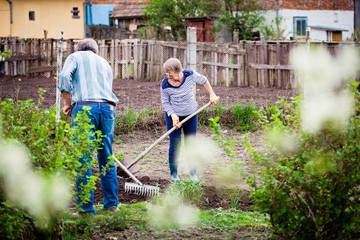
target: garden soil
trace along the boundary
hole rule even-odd
[[[211,163],[202,165],[197,170],[198,176],[205,184],[203,200],[198,207],[202,209],[231,208],[231,197],[240,196],[239,208],[244,211],[250,211],[250,207],[253,203],[246,193],[249,189],[244,178],[240,174],[235,178],[228,179],[226,174],[219,174],[226,169],[231,169],[235,162],[240,162],[241,169],[246,172],[250,157],[242,143],[243,133],[224,125],[222,127],[224,137],[235,141],[231,151],[237,152],[233,158],[222,152],[213,156]],[[138,113],[145,109],[163,112],[160,97],[160,82],[139,81],[132,79],[115,79],[113,86],[114,91],[120,102],[116,109],[117,115],[123,114],[127,109],[131,108],[133,112]],[[38,99],[38,91],[40,87],[45,90],[43,106],[47,107],[54,106],[56,102],[56,79],[41,77],[4,77],[0,78],[0,99],[11,98],[15,100]],[[270,88],[261,88],[213,86],[214,91],[219,97],[221,106],[229,108],[236,104],[248,104],[252,102],[256,107],[267,106],[275,103],[283,97],[288,100],[298,94],[293,90],[289,90]],[[136,157],[166,132],[165,120],[161,116],[161,120],[147,128],[137,129],[129,133],[117,133],[114,138],[113,152],[116,157],[127,156]],[[169,184],[168,149],[169,141],[167,137],[153,149],[138,163],[142,169],[136,175],[142,183],[154,186],[159,186],[162,193]],[[127,180],[131,183],[131,179],[124,179],[119,176],[119,199],[121,203],[133,203],[150,200],[149,197],[126,193],[123,186]],[[261,152],[265,152],[266,148],[262,138],[263,132],[260,130],[249,133],[249,138],[254,147]],[[207,92],[201,85],[197,85],[196,90],[199,107],[207,103],[209,99]],[[181,179],[188,179],[189,171],[180,150],[179,175]],[[213,138],[210,128],[201,126],[198,131],[198,137],[209,139]],[[103,197],[99,183],[95,195],[95,203],[101,203]],[[132,239],[138,238],[149,239],[139,235],[140,236],[123,236]],[[190,233],[189,238],[200,239],[205,239]],[[241,236],[237,239],[247,239]],[[166,239],[178,239],[171,237]]]

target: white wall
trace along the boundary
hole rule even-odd
[[[289,39],[293,34],[293,17],[297,16],[300,17],[307,17],[307,26],[322,26],[335,28],[346,29],[349,31],[343,31],[343,40],[351,39],[354,29],[354,11],[344,11],[314,10],[299,10],[279,9],[278,12],[278,16],[282,16],[285,21],[282,22],[280,28],[282,29],[286,29],[286,39]],[[268,25],[270,25],[272,20],[277,16],[276,10],[272,10],[264,13]],[[320,34],[316,34],[316,39],[320,36],[325,36],[325,39],[317,39],[315,40],[326,41],[326,32],[324,35]],[[337,13],[337,23],[335,20],[335,13]],[[312,39],[312,36],[309,37]]]

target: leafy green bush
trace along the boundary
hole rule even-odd
[[[80,169],[79,158],[85,155],[89,156],[93,156],[93,151],[96,151],[101,142],[100,131],[92,134],[88,132],[93,126],[89,124],[91,120],[86,116],[87,109],[79,113],[75,120],[80,122],[77,128],[71,128],[69,123],[62,120],[56,123],[56,110],[53,106],[49,109],[40,108],[44,92],[40,89],[39,99],[36,105],[30,100],[14,102],[12,99],[7,99],[0,104],[1,108],[1,130],[0,134],[1,144],[8,142],[14,142],[23,144],[27,149],[31,167],[35,173],[47,179],[50,185],[54,176],[62,176],[70,180],[74,184],[76,179],[82,176],[83,172],[87,169],[93,167],[93,165],[88,165]],[[91,180],[87,186],[84,195],[84,200],[88,198],[90,189],[94,189],[95,181],[99,178],[97,173]],[[1,186],[5,185],[4,178],[0,179]],[[2,196],[0,201],[5,201]],[[2,220],[1,224],[6,224]],[[44,227],[52,226],[48,224]],[[72,141],[76,138],[77,141]],[[24,202],[26,196],[24,195]],[[46,187],[45,185],[40,187]]]
[[[9,201],[5,201],[0,203],[0,239],[33,239],[34,237],[33,232],[34,234],[33,228],[32,219],[27,213],[23,211],[13,207]]]
[[[83,110],[75,120],[80,122],[78,129],[71,129],[71,125],[60,119],[59,123],[56,122],[56,111],[54,107],[47,109],[40,108],[43,97],[43,92],[40,88],[40,96],[37,104],[34,104],[31,99],[23,101],[19,100],[16,105],[12,99],[7,99],[0,104],[1,108],[1,139],[15,140],[22,143],[28,148],[33,168],[44,173],[60,173],[70,176],[78,175],[74,171],[74,163],[85,154],[89,156],[99,147],[101,139],[94,138],[96,136],[89,136],[89,129],[94,127],[89,124],[90,120]],[[74,142],[73,140],[76,135],[78,141]],[[100,135],[100,131],[94,134]],[[94,140],[89,140],[90,137]]]
[[[300,97],[291,103],[287,104],[283,102],[283,110],[275,109],[271,116],[271,120],[266,129],[268,138],[273,138],[274,143],[269,154],[257,153],[248,141],[247,148],[253,154],[254,172],[254,176],[249,178],[249,184],[255,189],[252,193],[257,207],[261,212],[269,214],[271,223],[275,233],[286,239],[351,239],[353,235],[360,232],[359,224],[360,218],[360,166],[358,162],[360,158],[360,116],[355,113],[359,108],[359,94],[356,90],[357,83],[353,83],[352,89],[355,93],[356,108],[345,129],[340,130],[333,127],[332,122],[325,122],[319,132],[303,132],[298,121],[301,117],[299,109]],[[291,108],[290,112],[286,111],[287,107]]]

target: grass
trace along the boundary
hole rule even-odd
[[[227,209],[223,210],[215,209],[205,211],[201,211],[200,216],[200,226],[211,226],[217,229],[226,230],[232,229],[240,227],[248,227],[255,228],[266,227],[264,228],[270,227],[269,217],[263,214],[256,212],[243,212],[243,211],[231,208],[232,209]]]
[[[180,229],[157,230],[150,227],[147,205],[149,203],[143,202],[132,204],[119,204],[119,212],[111,213],[103,210],[101,205],[97,205],[97,215],[93,216],[88,216],[76,218],[68,214],[64,219],[63,224],[63,233],[64,239],[91,239],[91,236],[98,235],[112,234],[117,236],[125,229],[130,229],[136,234],[141,234],[157,236],[161,235],[166,238],[166,234],[171,234]],[[201,229],[212,229],[212,232],[217,232],[224,234],[238,233],[240,228],[245,228],[247,238],[253,235],[264,235],[262,239],[267,239],[270,234],[270,224],[268,216],[257,212],[245,212],[233,208],[231,209],[224,209],[200,210],[199,219],[198,223],[183,231],[192,232],[201,232]],[[260,234],[257,229],[266,229],[265,234],[262,230]]]

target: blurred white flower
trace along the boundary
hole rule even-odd
[[[1,177],[7,199],[17,206],[26,209],[44,228],[52,216],[60,211],[64,210],[68,203],[69,186],[65,180],[59,177],[46,177],[35,174],[29,166],[28,157],[26,150],[18,144],[0,142],[0,177]]]
[[[196,169],[200,167],[213,162],[217,159],[221,152],[219,148],[211,139],[201,136],[197,136],[195,137],[189,137],[185,139],[184,150],[181,154],[184,158],[189,169]]]
[[[198,221],[199,210],[192,206],[183,203],[182,198],[173,191],[168,191],[151,204],[149,204],[148,209],[149,223],[153,226],[160,229],[176,228],[179,227],[184,228],[189,227],[197,223]]]
[[[353,100],[350,94],[343,93],[338,95],[325,94],[309,98],[303,105],[302,110],[302,122],[303,130],[310,132],[315,132],[319,130],[323,127],[323,123],[332,123],[331,127],[339,129],[345,127],[349,116],[352,110],[353,106]]]
[[[339,50],[337,57],[332,57],[327,49],[320,47],[310,50],[305,47],[299,47],[292,50],[290,57],[290,63],[295,69],[304,98],[304,102],[302,106],[302,126],[305,131],[314,132],[320,130],[324,122],[330,122],[335,123],[331,127],[340,127],[345,125],[352,108],[352,100],[351,95],[346,92],[344,88],[346,82],[355,76],[360,67],[360,60],[358,51],[353,48],[345,47]]]
[[[265,139],[272,147],[274,147],[281,152],[285,154],[290,154],[297,150],[298,143],[295,135],[292,134],[288,132],[282,131],[278,131],[274,130],[270,131],[266,134]]]

